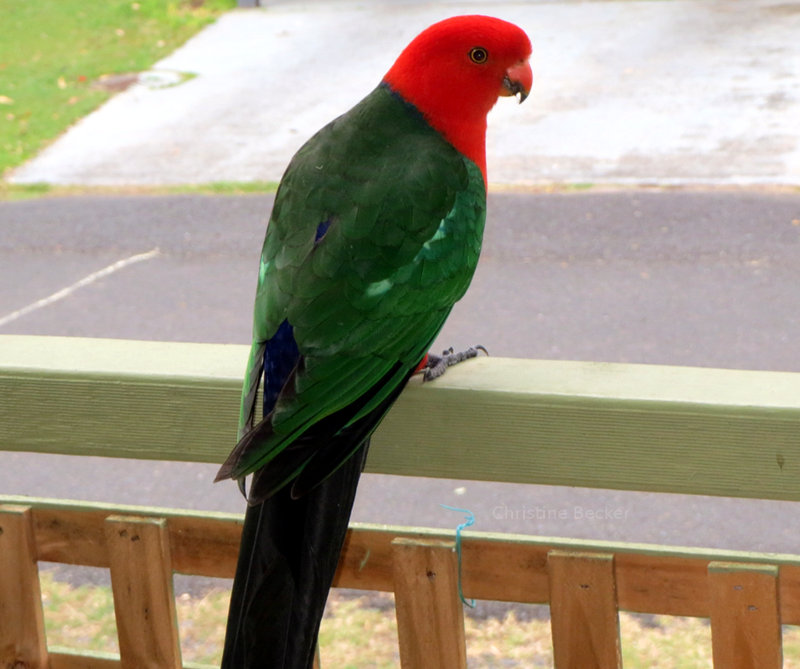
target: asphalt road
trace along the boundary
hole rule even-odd
[[[456,308],[440,338],[440,345],[484,344],[495,355],[800,371],[800,193],[765,191],[632,190],[565,194],[499,193],[491,195],[484,254],[469,294]],[[0,334],[15,333],[247,344],[258,257],[270,196],[138,196],[50,198],[0,204]],[[366,475],[360,487],[353,520],[453,528],[462,517],[439,507],[442,502],[473,510],[477,522],[473,529],[800,553],[800,508],[788,503]],[[214,466],[0,453],[0,492],[241,512],[243,503],[233,484],[212,484]],[[159,252],[99,276],[94,272],[154,249]],[[43,299],[65,289],[64,297],[48,302]]]

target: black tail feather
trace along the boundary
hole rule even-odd
[[[320,623],[345,538],[358,483],[366,458],[370,436],[403,388],[412,371],[370,413],[344,428],[333,430],[330,425],[345,424],[356,410],[351,407],[318,423],[286,451],[286,462],[279,456],[272,465],[254,474],[244,523],[242,540],[231,600],[221,669],[308,669],[312,666]],[[274,488],[296,464],[298,453],[305,466],[293,483]],[[308,451],[311,446],[317,452],[310,458]],[[369,394],[379,391],[381,385],[375,385]]]
[[[288,486],[266,500],[247,509],[239,558],[230,606],[222,669],[308,669],[312,666],[320,624],[330,586],[334,576],[345,537],[357,486],[367,453],[368,441],[332,475],[298,499],[292,499]]]

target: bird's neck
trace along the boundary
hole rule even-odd
[[[492,104],[477,107],[464,100],[458,100],[456,96],[423,96],[411,86],[405,86],[403,81],[394,82],[388,75],[383,83],[394,93],[417,110],[433,128],[443,135],[447,141],[479,167],[486,184],[486,157],[485,142],[487,123],[487,115]]]

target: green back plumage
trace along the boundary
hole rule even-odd
[[[427,352],[454,303],[464,294],[478,261],[485,217],[485,185],[479,168],[450,145],[413,109],[382,84],[350,111],[321,130],[300,149],[291,162],[280,185],[264,241],[254,313],[253,345],[243,394],[240,421],[240,442],[218,476],[239,478],[266,465],[322,419],[363,401],[342,427],[350,425],[382,406]],[[253,428],[254,405],[265,345],[285,320],[291,325],[302,361],[278,397],[273,412]]]

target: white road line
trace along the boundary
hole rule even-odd
[[[120,260],[86,276],[78,281],[48,296],[10,313],[0,318],[0,327],[1,327],[30,313],[67,297],[79,289],[122,269],[130,265],[155,258],[160,252],[157,247],[147,252],[138,254]]]

